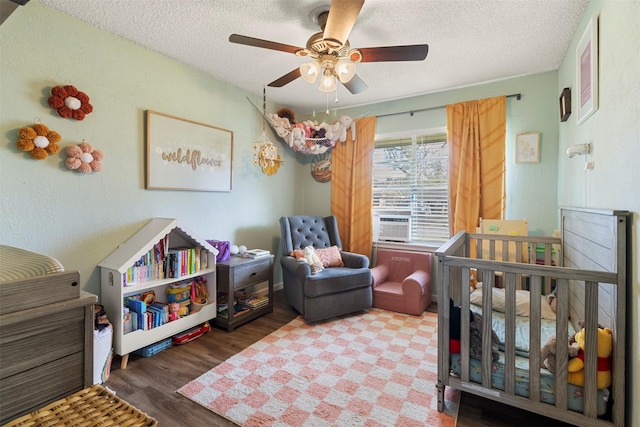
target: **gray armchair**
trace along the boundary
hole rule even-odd
[[[307,321],[314,322],[367,309],[372,306],[372,278],[368,258],[363,255],[343,251],[335,216],[322,217],[318,216],[292,216],[280,218],[283,280],[285,298]],[[344,267],[328,267],[312,275],[310,265],[289,255],[295,250],[302,250],[309,245],[317,249],[328,248],[335,245],[340,249]]]

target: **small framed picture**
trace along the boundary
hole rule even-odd
[[[564,88],[559,99],[560,107],[560,118],[561,122],[566,122],[571,114],[571,91],[569,87]]]
[[[540,132],[529,132],[527,133],[521,133],[516,135],[516,163],[539,163],[539,152]]]

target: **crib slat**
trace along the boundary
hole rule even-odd
[[[562,410],[566,410],[568,405],[567,388],[568,351],[567,340],[563,337],[568,337],[568,327],[569,309],[568,305],[569,293],[569,282],[565,279],[557,279],[556,288],[557,301],[556,314],[556,334],[557,340],[555,381],[556,379],[556,407]]]
[[[470,348],[470,327],[469,300],[468,291],[469,287],[468,284],[465,286],[460,286],[467,289],[467,297],[461,299],[461,350],[462,348],[460,356],[461,360],[461,379],[468,382],[470,378],[470,358],[468,349]],[[467,268],[462,268],[462,276],[470,277],[470,270]]]
[[[595,418],[597,415],[597,407],[596,400],[597,388],[596,384],[597,380],[597,339],[598,333],[597,329],[598,303],[598,282],[587,281],[585,284],[585,341],[584,379],[585,383],[584,387],[585,415],[590,418]]]
[[[515,295],[517,275],[513,273],[505,273],[505,291],[506,295],[505,300],[505,353],[504,355],[505,359],[504,363],[505,375],[505,393],[512,396],[515,395],[515,307],[516,299]]]
[[[486,388],[491,388],[492,384],[492,366],[493,362],[492,357],[492,297],[492,290],[495,279],[495,272],[492,270],[482,270],[483,285],[482,300],[483,303],[482,308],[483,327],[482,332],[482,385]]]
[[[529,370],[529,398],[531,401],[540,402],[540,352],[533,350],[541,348],[541,276],[530,276],[530,337]]]

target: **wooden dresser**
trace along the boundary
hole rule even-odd
[[[97,297],[91,293],[80,292],[79,296],[49,304],[24,309],[0,315],[0,425],[89,386],[93,385],[93,339],[94,307]]]

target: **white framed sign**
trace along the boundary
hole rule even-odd
[[[204,191],[217,191],[226,192],[231,191],[232,173],[233,132],[222,128],[192,121],[153,111],[146,110],[146,189]]]
[[[576,51],[577,87],[578,91],[577,95],[577,123],[580,124],[587,120],[598,108],[598,14],[590,19],[584,32],[577,46]]]

